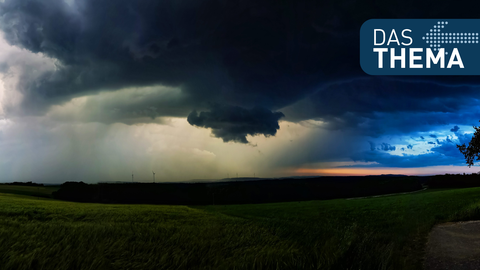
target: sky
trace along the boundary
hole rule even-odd
[[[0,0],[0,182],[30,181],[46,183],[120,181],[142,181],[152,181],[152,170],[158,182],[216,179],[231,177],[280,177],[295,176],[396,174],[423,175],[479,172],[476,166],[469,168],[455,145],[469,142],[480,117],[480,77],[472,76],[370,76],[361,71],[359,57],[360,26],[367,20],[374,18],[476,18],[478,9],[458,3],[454,6],[445,1],[297,1],[144,0]]]

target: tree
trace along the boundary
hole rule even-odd
[[[456,146],[465,157],[466,161],[466,163],[469,167],[473,165],[475,161],[479,161],[480,159],[480,127],[472,126],[475,130],[475,132],[468,146],[468,148],[465,144],[459,145]]]

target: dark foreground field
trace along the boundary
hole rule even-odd
[[[429,231],[435,223],[453,220],[480,218],[480,188],[449,190],[428,190],[410,194],[364,199],[293,202],[285,203],[233,205],[225,206],[195,206],[129,205],[74,203],[14,194],[0,194],[0,269],[421,269],[424,245]]]

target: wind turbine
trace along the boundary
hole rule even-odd
[[[155,172],[152,171],[153,175],[153,181],[155,184]]]

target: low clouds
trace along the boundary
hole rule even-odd
[[[162,123],[162,119],[166,117],[182,117],[192,111],[190,107],[194,102],[190,100],[177,88],[157,86],[152,87],[132,88],[121,89],[115,92],[105,92],[74,98],[68,102],[60,105],[53,105],[46,114],[47,118],[62,122],[97,122],[106,124],[121,123],[127,124],[146,123]]]
[[[395,151],[396,149],[396,147],[391,145],[387,143],[382,143],[380,147],[381,150],[386,151]]]
[[[458,144],[470,143],[473,133],[462,133],[457,132],[454,136],[444,136],[433,134],[437,137],[436,142],[427,142],[423,144],[415,146],[418,152],[418,153],[413,152],[413,145],[409,144],[404,152],[394,154],[384,150],[390,144],[382,143],[382,147],[378,147],[372,151],[359,151],[351,155],[352,160],[356,162],[372,162],[381,167],[390,167],[411,168],[418,167],[451,165],[456,166],[461,166],[466,163],[464,157],[460,152],[456,146]],[[355,167],[371,167],[374,165],[362,165],[360,164]],[[444,134],[448,132],[450,128],[446,128],[441,132]],[[370,145],[374,144],[370,141]]]
[[[373,151],[379,150],[380,151],[395,151],[397,148],[395,146],[388,143],[381,143],[380,146],[376,147],[376,144],[373,142],[369,141],[368,143],[370,144],[370,150]],[[406,150],[404,149],[402,148],[402,150]]]
[[[250,110],[235,106],[228,106],[214,105],[210,111],[197,113],[195,110],[188,115],[187,121],[192,125],[205,128],[211,128],[214,136],[218,138],[222,138],[224,142],[228,142],[232,141],[246,144],[249,143],[246,138],[247,135],[255,136],[257,135],[274,136],[279,128],[278,122],[280,118],[284,117],[283,113],[279,112],[273,112],[263,108],[256,107]]]
[[[457,132],[456,134],[455,134],[457,138],[453,140],[449,137],[447,137],[444,141],[438,142],[437,146],[430,150],[443,155],[450,158],[455,159],[460,163],[465,165],[465,158],[463,154],[461,153],[457,147],[457,145],[467,144],[471,141],[473,133],[467,133],[461,134]]]
[[[454,165],[462,165],[462,162],[458,158],[447,156],[437,152],[430,152],[425,154],[419,155],[411,155],[407,154],[399,155],[392,155],[388,153],[384,152],[376,151],[370,151],[361,153],[352,155],[352,160],[359,162],[373,162],[377,165],[373,165],[367,166],[363,165],[360,167],[392,167],[407,168],[424,167],[431,166]]]
[[[380,144],[380,146],[378,147],[375,146],[377,145],[373,142],[369,141],[371,151],[381,150],[382,151],[395,151],[396,149],[396,147],[391,145],[392,144],[384,143]]]
[[[450,128],[450,131],[455,133],[456,132],[460,129],[458,126],[454,126],[451,130]]]

